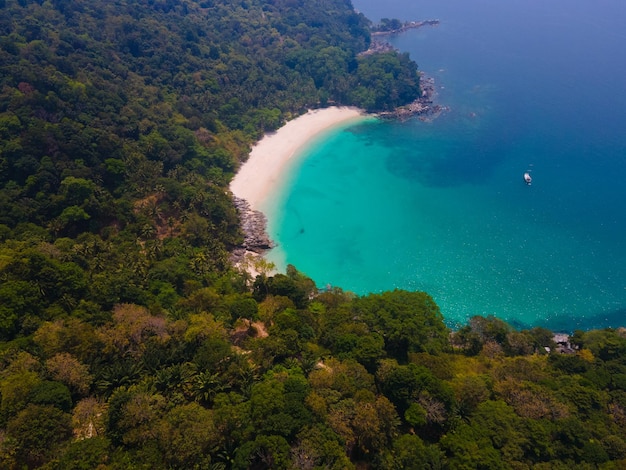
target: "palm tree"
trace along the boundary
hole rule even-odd
[[[226,388],[220,379],[220,374],[216,373],[212,373],[209,371],[204,371],[199,373],[193,378],[191,386],[192,393],[196,401],[207,405],[211,405],[215,397],[218,393],[223,392]]]

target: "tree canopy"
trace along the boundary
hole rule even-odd
[[[153,469],[480,468],[623,468],[626,464],[626,334],[622,328],[574,333],[568,353],[559,353],[551,332],[537,328],[520,332],[495,317],[475,317],[457,331],[449,331],[434,300],[426,293],[397,290],[358,297],[341,289],[323,290],[292,265],[283,273],[264,273],[254,278],[233,266],[229,252],[242,241],[239,217],[226,186],[256,139],[310,107],[344,104],[378,112],[404,104],[420,94],[417,67],[405,53],[358,54],[370,46],[369,22],[345,0],[246,0],[235,2],[224,0],[0,0],[0,461],[0,468],[91,469],[149,468]]]

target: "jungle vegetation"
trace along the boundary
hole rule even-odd
[[[626,334],[622,328],[574,333],[572,352],[559,353],[551,332],[541,328],[518,331],[496,318],[474,317],[461,329],[450,331],[433,299],[424,292],[391,291],[358,297],[340,289],[319,290],[311,279],[291,265],[283,275],[264,271],[255,278],[234,267],[228,254],[243,240],[238,216],[227,186],[255,140],[306,109],[331,104],[354,105],[372,111],[387,110],[415,99],[420,93],[416,64],[405,54],[393,52],[361,56],[370,44],[370,23],[345,0],[0,0],[0,468],[95,469],[617,469],[626,467]]]

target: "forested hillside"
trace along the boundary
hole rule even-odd
[[[622,330],[576,332],[573,352],[558,353],[548,330],[515,331],[497,319],[475,317],[469,325],[451,335],[434,301],[427,294],[398,291],[359,297],[338,290],[320,292],[311,280],[291,266],[284,275],[263,273],[254,279],[232,267],[228,253],[242,241],[240,223],[227,185],[255,140],[305,109],[335,103],[382,111],[413,101],[420,93],[416,64],[398,52],[359,56],[370,44],[369,22],[345,0],[146,1],[142,0],[0,0],[0,468],[109,469],[520,468],[624,468],[626,461],[626,336]]]
[[[228,268],[228,250],[240,241],[238,222],[226,185],[256,139],[308,107],[334,102],[368,107],[369,102],[393,106],[414,98],[420,92],[416,66],[407,57],[391,53],[372,58],[355,56],[369,44],[367,21],[342,0],[315,2],[146,2],[140,1],[2,2],[0,51],[2,68],[0,91],[0,240],[12,240],[3,246],[2,265],[12,283],[28,282],[20,263],[38,264],[30,268],[27,300],[14,298],[11,284],[5,285],[0,337],[31,333],[49,309],[67,313],[88,301],[107,311],[120,301],[171,308],[191,281],[205,285],[207,276],[220,277]],[[30,280],[37,278],[47,262],[54,275],[44,275],[35,288]],[[46,252],[35,244],[40,242],[52,244]],[[392,92],[396,100],[380,98]]]

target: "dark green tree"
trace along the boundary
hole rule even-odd
[[[18,466],[24,466],[28,468],[36,468],[45,463],[59,452],[59,446],[71,437],[70,415],[54,407],[31,404],[19,413],[7,423],[6,431],[10,441],[11,451],[14,455]]]

